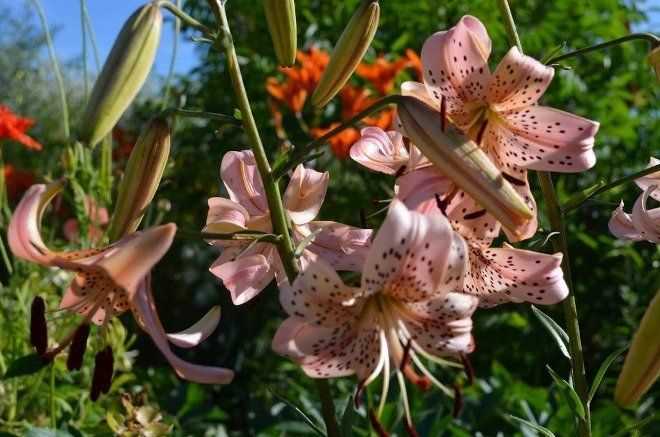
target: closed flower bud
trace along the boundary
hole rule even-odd
[[[657,337],[660,332],[660,290],[651,302],[634,337],[629,351],[626,357],[623,368],[618,380],[615,391],[615,402],[622,406],[631,406],[640,399],[660,376],[660,342]]]
[[[30,340],[39,355],[43,355],[46,353],[48,340],[47,325],[45,315],[45,302],[41,297],[37,296],[33,300],[31,307],[30,332]]]
[[[650,65],[654,68],[657,80],[660,81],[660,44],[652,49],[647,58]]]
[[[519,229],[532,218],[533,214],[520,196],[479,146],[450,126],[443,130],[440,114],[416,98],[403,96],[403,103],[398,105],[398,113],[406,134],[411,140],[438,169],[442,174],[449,178],[460,188],[470,195],[501,223],[504,227],[515,235],[519,234]]]
[[[151,120],[138,139],[130,155],[123,178],[120,184],[118,195],[108,233],[112,242],[134,231],[138,228],[146,209],[153,199],[159,185],[170,154],[170,128],[168,122],[163,118],[156,118]]]
[[[163,18],[157,2],[150,2],[139,9],[129,18],[122,28],[105,63],[92,91],[82,122],[81,140],[88,144],[93,146],[109,133],[141,89],[153,65],[159,43]]]
[[[363,0],[346,27],[335,47],[328,65],[319,82],[312,97],[312,104],[317,107],[323,107],[336,95],[347,82],[362,59],[370,45],[377,30],[380,13],[378,0]]]
[[[277,59],[279,64],[287,67],[292,66],[295,62],[297,50],[297,29],[294,0],[264,0],[265,13],[269,29],[273,43]]]

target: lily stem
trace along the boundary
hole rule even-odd
[[[294,149],[292,153],[288,155],[287,159],[277,163],[274,167],[273,172],[276,179],[280,178],[299,164],[303,163],[312,152],[326,144],[329,139],[347,129],[353,127],[363,119],[376,112],[392,104],[400,103],[402,95],[390,95],[379,100],[350,119],[341,123],[341,124],[320,137],[314,140],[302,147]]]
[[[269,207],[274,233],[280,236],[280,240],[277,246],[280,258],[289,281],[293,282],[297,274],[298,268],[294,255],[294,247],[288,226],[288,221],[284,208],[278,182],[271,169],[251,108],[248,96],[244,84],[233,41],[225,8],[225,2],[221,0],[208,0],[219,26],[219,34],[215,41],[215,47],[223,51],[227,58],[228,69],[245,131],[251,144],[258,170],[262,179]],[[339,429],[334,412],[334,405],[327,380],[317,381],[317,386],[322,406],[323,416],[329,437],[340,437]]]
[[[634,180],[653,173],[660,172],[660,165],[654,165],[656,166],[649,167],[643,170],[604,184],[599,187],[577,202],[568,202],[561,207],[563,214],[567,214],[583,205],[586,202],[592,198],[610,190],[618,186],[634,181]]]
[[[551,174],[546,172],[538,172],[539,181],[546,205],[546,213],[550,223],[551,231],[559,233],[559,238],[553,240],[553,249],[563,254],[562,263],[562,268],[569,291],[569,295],[562,303],[569,341],[569,350],[571,357],[571,370],[576,392],[582,401],[585,412],[584,418],[577,417],[578,425],[578,433],[580,437],[591,437],[591,422],[588,392],[589,391],[584,360],[575,295],[571,273],[569,252],[566,233],[566,226],[553,183]],[[507,0],[498,0],[498,5],[503,16],[510,43],[516,45],[521,52],[523,52],[522,45],[518,34],[513,16]]]
[[[176,108],[168,108],[161,111],[161,116],[166,117],[173,115],[176,116],[191,118],[196,118],[212,120],[225,124],[237,126],[241,126],[241,121],[230,115],[221,114],[217,113]]]
[[[551,65],[566,59],[586,54],[591,52],[600,50],[615,46],[629,41],[642,40],[648,41],[651,45],[653,47],[660,45],[660,38],[651,33],[635,33],[591,46],[580,49],[554,57],[547,61],[545,65]]]

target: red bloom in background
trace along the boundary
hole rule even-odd
[[[115,127],[112,132],[113,140],[117,143],[117,147],[113,151],[113,159],[117,160],[120,159],[128,159],[135,144],[135,137],[129,133],[125,130],[119,127]]]
[[[18,116],[11,111],[8,106],[0,105],[0,139],[9,139],[21,143],[28,149],[38,151],[43,149],[42,145],[25,133],[29,129],[35,124],[34,120]]]
[[[351,146],[360,139],[360,132],[354,128],[348,128],[330,138],[328,141],[332,151],[337,158],[342,159],[348,159]],[[340,125],[340,123],[336,122],[327,127],[321,128],[313,128],[309,131],[314,138],[319,138]]]
[[[361,63],[356,70],[356,74],[360,77],[370,82],[373,86],[380,94],[385,95],[390,93],[394,89],[396,77],[405,69],[412,69],[418,78],[423,76],[422,72],[421,59],[413,50],[407,49],[404,57],[401,57],[392,61],[387,60],[383,55],[379,56],[376,61],[370,64]]]
[[[17,169],[12,164],[4,164],[4,176],[6,189],[9,200],[14,201],[20,198],[27,189],[35,183],[35,175],[29,171]]]

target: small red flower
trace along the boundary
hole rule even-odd
[[[9,200],[14,201],[21,197],[35,181],[35,177],[32,172],[23,170],[17,169],[11,164],[5,164],[4,171],[5,184]]]
[[[34,120],[18,116],[11,111],[8,106],[0,105],[0,139],[9,139],[21,143],[28,149],[38,151],[43,149],[42,145],[25,133],[29,129],[35,124]]]

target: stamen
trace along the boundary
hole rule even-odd
[[[406,422],[407,423],[404,423],[407,434],[411,437],[419,437],[419,435],[413,425]]]
[[[90,330],[89,324],[85,323],[78,327],[74,333],[67,360],[67,367],[69,371],[78,370],[81,368],[85,351],[87,346],[87,341]]]
[[[430,371],[426,368],[418,357],[414,353],[411,357],[415,364],[419,369],[431,382],[435,386],[439,389],[446,395],[451,398],[455,397],[454,396],[453,390],[443,384],[436,378],[432,375]]]
[[[385,334],[381,331],[380,335],[381,341],[381,348],[384,348],[385,352],[384,354],[385,356],[382,382],[381,395],[379,402],[378,413],[379,418],[381,416],[385,406],[388,395],[389,390],[390,372],[390,363],[389,352],[386,337],[385,339]]]
[[[396,374],[400,389],[404,410],[406,421],[406,429],[409,434],[411,430],[415,431],[411,416],[407,392],[403,375],[400,371],[397,370]]]
[[[96,354],[94,371],[93,375],[92,384],[90,391],[90,397],[92,401],[96,401],[101,393],[108,393],[111,385],[114,364],[113,361],[113,353],[109,345],[106,348]]]
[[[474,368],[473,367],[467,355],[461,352],[460,357],[463,364],[466,375],[468,379],[468,385],[470,385],[474,384],[475,376]]]
[[[463,408],[463,401],[462,392],[460,388],[456,383],[454,386],[454,404],[453,408],[452,415],[454,418],[458,418]]]
[[[476,141],[477,144],[481,146],[483,138],[485,132],[488,125],[488,119],[486,119],[482,124],[477,134]]]
[[[376,379],[382,371],[384,367],[388,370],[384,377],[386,382],[389,378],[389,356],[386,339],[384,334],[381,330],[380,337],[380,343],[381,341],[379,359],[377,364],[373,371],[369,374],[365,380],[359,383],[354,399],[356,409],[360,407],[361,399],[364,388]]]
[[[430,380],[424,376],[421,376],[415,372],[414,367],[410,363],[411,352],[412,344],[412,339],[409,339],[406,344],[404,350],[403,357],[400,364],[400,371],[405,375],[407,379],[423,391],[428,390],[432,384]]]
[[[486,214],[486,210],[484,209],[482,210],[480,210],[470,213],[464,215],[464,220],[470,220],[479,218],[485,215]]]
[[[504,172],[502,174],[503,178],[509,182],[514,185],[521,186],[525,186],[526,182],[522,180],[512,176]]]
[[[441,114],[441,129],[444,133],[446,131],[446,127],[447,115],[446,116],[447,110],[447,104],[444,95],[441,99],[441,106],[440,110]]]
[[[48,344],[48,333],[45,312],[46,309],[45,302],[41,297],[37,296],[33,300],[31,307],[30,330],[30,341],[40,356],[44,356],[47,350]]]
[[[378,417],[373,410],[369,410],[369,419],[372,427],[378,436],[379,437],[389,437],[389,433],[385,430],[383,426],[380,422]]]

